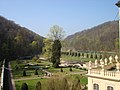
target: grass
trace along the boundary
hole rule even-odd
[[[46,90],[47,79],[43,79],[45,78],[41,79],[35,79],[27,80],[23,80],[15,81],[16,90],[21,90],[21,87],[22,83],[27,83],[28,87],[28,90],[35,90],[36,83],[39,81],[41,82],[42,86],[42,90]]]
[[[91,60],[93,62],[96,60],[93,58],[85,58],[81,57],[69,56],[62,55],[61,60],[68,61],[74,61],[85,62],[89,62]]]

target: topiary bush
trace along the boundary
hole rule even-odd
[[[38,75],[38,72],[36,68],[35,71],[35,75]]]
[[[26,83],[22,83],[21,90],[28,90],[28,87]]]
[[[72,67],[70,67],[70,71],[72,71]]]
[[[63,71],[62,67],[60,71],[63,72]]]
[[[23,76],[26,76],[26,70],[23,70]]]

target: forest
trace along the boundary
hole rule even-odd
[[[44,37],[41,36],[24,27],[22,27],[19,25],[14,23],[14,21],[9,20],[1,16],[0,17],[0,60],[6,59],[13,60],[11,59],[16,59],[32,57],[32,56],[40,54],[42,52],[43,42]]]
[[[65,39],[64,41],[66,42],[65,47],[65,49],[70,49],[81,50],[86,51],[84,50],[91,51],[117,51],[118,49],[118,21],[109,21],[94,27],[93,28],[84,30],[80,32],[74,33],[76,34],[71,35],[66,38]]]

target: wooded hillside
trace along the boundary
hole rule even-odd
[[[8,58],[10,59],[23,57],[27,56],[36,55],[40,53],[41,53],[43,44],[43,37],[42,37],[35,33],[31,31],[24,27],[22,27],[19,25],[14,23],[14,21],[8,20],[5,18],[1,16],[0,17],[0,60],[4,59],[8,59]]]
[[[84,30],[80,32],[78,32],[74,34],[69,36],[65,39],[66,44],[65,48],[66,46],[66,49],[74,48],[76,50],[83,50],[98,51],[116,51],[118,48],[118,21],[111,21],[104,23],[100,25],[94,27],[90,29]]]

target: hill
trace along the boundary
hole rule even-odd
[[[38,34],[35,33],[24,27],[22,27],[19,25],[14,23],[14,21],[9,20],[1,16],[0,17],[0,60],[5,59],[13,59],[22,57],[27,56],[35,55],[41,53],[43,44],[43,37],[38,35]]]
[[[118,46],[118,21],[109,21],[94,27],[90,29],[84,30],[80,32],[74,33],[76,34],[71,35],[66,38],[65,38],[64,42],[65,40],[66,44],[65,48],[68,49],[73,48],[71,49],[79,50],[83,50],[98,51],[113,51],[117,50]]]

